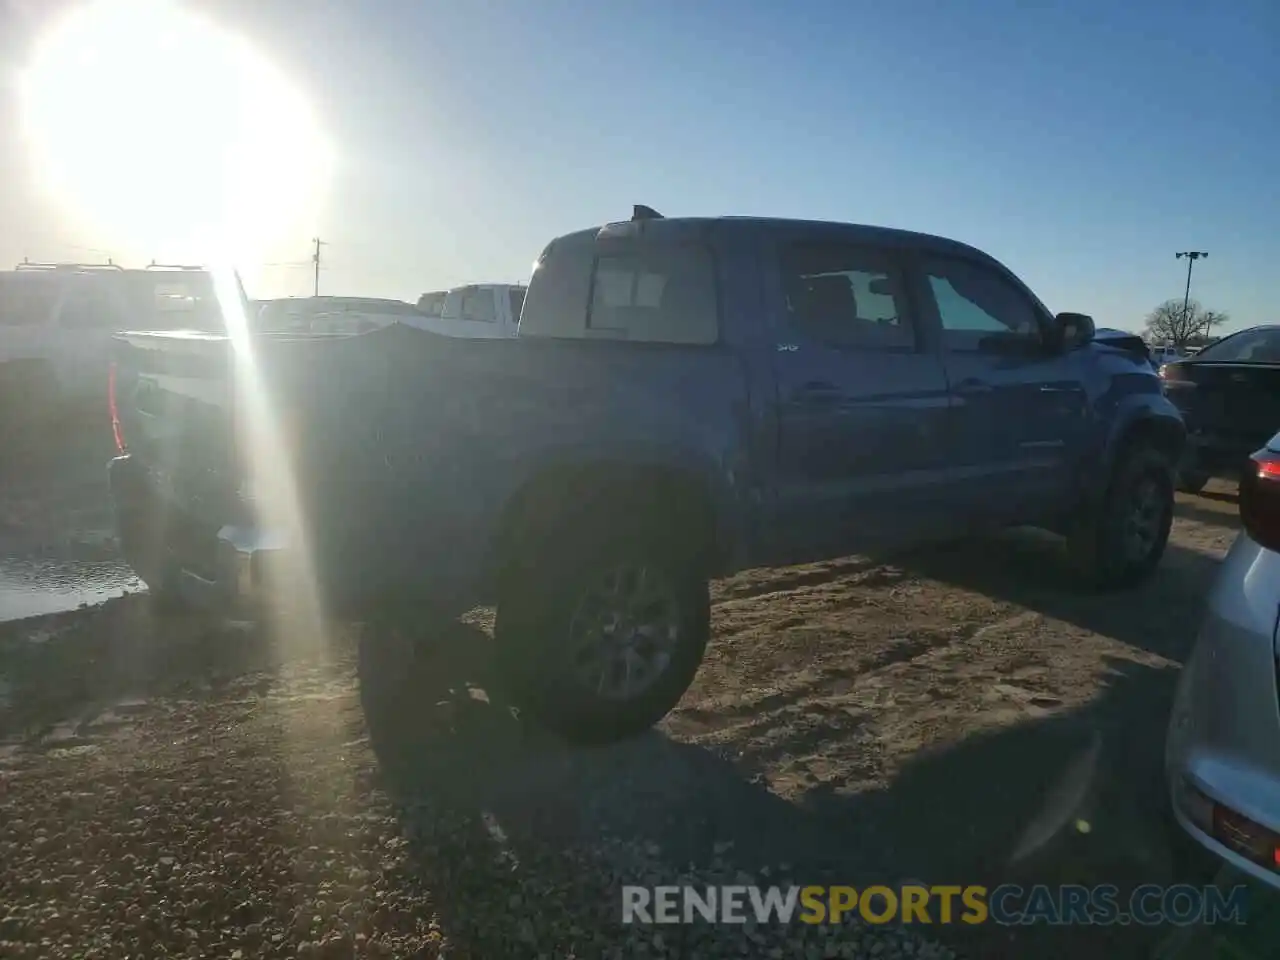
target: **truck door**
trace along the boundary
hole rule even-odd
[[[773,318],[777,341],[774,359],[778,428],[776,533],[781,554],[796,561],[909,543],[936,528],[944,480],[948,386],[941,362],[910,305],[901,265],[891,251],[834,240],[801,238],[778,249]]]
[[[948,433],[953,474],[952,494],[975,519],[1005,523],[1036,522],[1047,518],[1067,503],[1089,415],[1081,351],[1063,353],[1046,348],[1045,331],[1051,317],[1035,299],[990,264],[956,257],[921,257],[916,284],[923,311],[936,319],[952,400],[952,426]]]

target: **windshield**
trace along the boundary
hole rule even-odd
[[[1226,362],[1280,362],[1280,327],[1265,327],[1244,331],[1227,337],[1199,351],[1195,358],[1199,361]]]

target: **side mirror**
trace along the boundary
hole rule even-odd
[[[1093,339],[1096,328],[1092,317],[1081,313],[1065,312],[1055,315],[1053,326],[1053,340],[1056,347],[1063,350],[1071,350],[1083,345]]]

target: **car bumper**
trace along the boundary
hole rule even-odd
[[[290,556],[288,539],[282,533],[247,522],[213,525],[189,514],[160,490],[149,473],[127,455],[110,461],[109,474],[118,537],[127,563],[154,589],[161,584],[194,606],[234,614],[257,615],[268,602],[278,603],[284,595],[278,578]]]
[[[1242,533],[1223,563],[1193,652],[1182,672],[1169,725],[1165,753],[1166,780],[1173,813],[1181,829],[1202,848],[1262,883],[1280,890],[1280,702],[1278,698],[1275,635],[1280,594],[1280,555],[1263,549]]]

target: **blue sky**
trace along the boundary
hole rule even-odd
[[[414,298],[425,290],[471,280],[522,280],[539,249],[557,233],[626,216],[642,201],[669,215],[761,214],[870,222],[945,234],[983,247],[1023,276],[1053,309],[1090,311],[1101,324],[1134,328],[1161,299],[1181,297],[1186,269],[1175,250],[1206,249],[1211,255],[1196,265],[1192,296],[1232,316],[1232,327],[1280,320],[1280,187],[1280,5],[1271,0],[1034,3],[1003,0],[797,3],[652,0],[643,4],[523,0],[456,0],[452,2],[207,0],[201,8],[248,36],[308,91],[338,151],[338,169],[316,224],[279,252],[280,260],[304,260],[315,231],[327,240],[324,291]],[[111,247],[111,237],[88,236],[36,194],[9,123],[0,123],[0,258],[76,256],[76,246]],[[307,293],[310,280],[305,266],[256,269],[257,294]],[[1,65],[7,74],[24,61],[24,33],[11,29]],[[27,18],[25,36],[39,29],[38,18]]]

